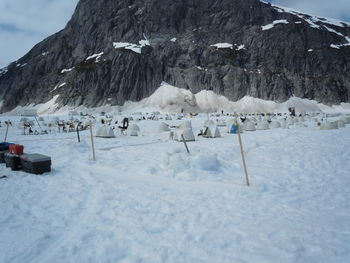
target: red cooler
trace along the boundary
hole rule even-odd
[[[13,144],[9,146],[9,150],[11,154],[20,155],[24,154],[23,153],[24,147],[23,145]]]

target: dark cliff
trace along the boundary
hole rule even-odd
[[[175,86],[197,92],[206,88],[236,101],[246,95],[265,99],[283,101],[293,95],[326,103],[350,102],[350,25],[343,23],[332,23],[326,20],[283,10],[256,0],[80,0],[72,18],[63,30],[49,37],[37,45],[27,54],[0,72],[0,98],[3,102],[1,111],[8,111],[18,105],[46,102],[56,95],[60,95],[57,101],[62,105],[72,105],[98,106],[106,103],[121,104],[127,100],[139,100],[152,94],[164,80]],[[226,45],[211,46],[218,43],[227,43],[233,46]]]

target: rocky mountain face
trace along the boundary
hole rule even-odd
[[[80,0],[71,20],[63,30],[49,37],[37,45],[26,55],[0,71],[0,99],[2,103],[1,112],[10,110],[19,105],[26,105],[30,103],[44,103],[59,94],[57,101],[60,105],[74,105],[97,106],[108,103],[113,104],[122,104],[127,100],[139,100],[152,94],[159,86],[162,81],[195,93],[204,89],[212,90],[232,100],[237,100],[246,95],[270,100],[283,101],[294,95],[299,97],[313,99],[325,103],[350,102],[350,24],[304,15],[255,0]]]

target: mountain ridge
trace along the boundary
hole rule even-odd
[[[191,0],[162,1],[150,0],[135,0],[121,1],[103,0],[96,3],[91,0],[80,0],[72,17],[65,28],[39,43],[21,59],[9,65],[6,71],[0,72],[0,86],[1,112],[8,111],[17,106],[48,101],[55,95],[59,95],[58,101],[60,105],[73,105],[97,106],[109,103],[122,105],[127,100],[140,100],[152,94],[163,80],[180,88],[184,88],[196,93],[204,89],[211,90],[232,100],[237,100],[247,95],[263,99],[283,101],[294,95],[300,97],[312,99],[329,104],[349,101],[350,93],[350,55],[350,28],[347,23],[332,24],[327,20],[322,20],[255,0],[242,1],[238,0]]]

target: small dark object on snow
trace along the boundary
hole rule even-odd
[[[0,144],[0,151],[9,150],[9,146],[13,144],[14,143],[2,142]]]
[[[294,107],[289,107],[291,108],[288,108],[289,113],[290,111],[290,116],[294,116],[295,117],[296,116],[295,109]]]
[[[0,179],[5,179],[9,177],[6,176],[0,176]]]
[[[21,170],[22,166],[21,167],[21,162],[20,155],[17,155],[9,153],[5,153],[5,159],[6,167],[10,168],[14,171]]]
[[[51,171],[51,157],[40,154],[35,153],[33,154],[27,154],[21,155],[20,159],[22,168],[23,171],[29,173],[36,174],[40,174]]]
[[[129,119],[128,118],[124,118],[122,124],[122,126],[119,126],[119,128],[124,130],[128,128],[129,124]]]
[[[9,152],[9,150],[2,150],[4,151],[0,151],[0,163],[5,163],[5,154]]]

